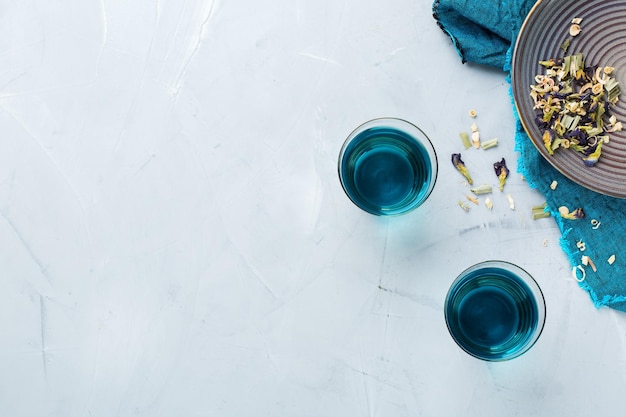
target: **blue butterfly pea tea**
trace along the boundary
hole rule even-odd
[[[501,261],[487,261],[471,267],[462,272],[452,284],[445,301],[445,318],[450,334],[459,347],[474,357],[488,361],[501,361],[516,358],[529,350],[538,339],[542,331],[545,319],[545,302],[539,286],[529,274],[521,268],[513,264]]]
[[[379,118],[365,123],[353,131],[345,141],[340,152],[338,164],[339,176],[343,189],[352,202],[361,209],[371,214],[384,216],[404,214],[420,206],[428,197],[432,191],[436,182],[438,166],[436,153],[432,144],[428,138],[418,127],[404,120],[392,118]]]

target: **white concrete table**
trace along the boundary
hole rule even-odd
[[[626,315],[607,309],[597,310],[572,277],[553,219],[531,220],[531,207],[544,201],[517,173],[508,85],[502,72],[461,64],[448,39],[434,23],[428,1],[153,0],[133,1],[4,1],[0,6],[0,355],[0,415],[13,417],[330,416],[540,416],[609,415],[622,407],[626,373]],[[444,324],[443,303],[449,285],[464,268],[487,259],[509,260],[527,269],[543,287],[548,319],[539,342],[524,356],[506,363],[489,364],[468,356],[453,343]],[[360,123],[381,116],[401,117],[420,126],[435,144],[440,160],[439,180],[427,204],[407,216],[385,219],[363,213],[346,198],[337,179],[336,159],[345,136]],[[450,162],[450,154],[459,151],[478,182],[498,183],[491,164],[504,156],[512,172],[504,192],[494,191],[492,211],[480,204],[465,212],[456,204],[470,192]],[[464,151],[457,133],[470,127],[469,109],[475,109],[483,138],[499,137],[498,148]],[[515,199],[515,210],[509,209],[506,193]]]

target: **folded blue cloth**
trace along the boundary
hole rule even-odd
[[[519,152],[518,171],[524,175],[530,186],[539,190],[546,198],[548,209],[561,230],[561,246],[567,255],[578,279],[582,279],[583,274],[580,268],[584,269],[585,274],[580,286],[587,291],[596,307],[605,306],[626,312],[626,247],[621,240],[626,233],[626,200],[605,196],[591,191],[572,182],[557,171],[539,153],[524,130],[513,105],[513,111],[516,118],[515,149]],[[463,62],[471,62],[499,68],[510,73],[512,50],[520,28],[527,14],[535,4],[535,0],[436,0],[433,4],[433,15],[439,25],[450,37]],[[560,206],[565,206],[572,210],[580,207],[587,213],[584,220],[564,220],[557,211]],[[583,266],[582,255],[589,256],[596,268],[595,273],[590,264]],[[549,187],[554,179],[559,183],[555,191]],[[615,254],[615,262],[611,265],[607,259]],[[591,224],[592,219],[600,223]]]

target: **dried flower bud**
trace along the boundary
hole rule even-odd
[[[453,153],[452,156],[452,162],[454,166],[467,180],[470,185],[474,183],[464,163],[461,158],[461,154],[459,153]]]
[[[502,158],[501,161],[494,163],[493,166],[496,174],[499,180],[499,187],[500,191],[503,191],[504,186],[506,182],[506,180],[509,174],[509,170],[506,165],[506,162],[504,158]]]
[[[570,212],[568,208],[564,206],[560,206],[558,210],[561,217],[565,219],[573,220],[582,219],[585,217],[585,213],[583,209],[582,208],[578,208],[571,212]]]
[[[586,157],[583,158],[584,164],[589,167],[593,166],[597,163],[599,159],[601,154],[601,150],[603,141],[598,141],[595,150],[590,154]]]

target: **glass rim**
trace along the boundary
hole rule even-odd
[[[450,285],[444,303],[444,317],[448,331],[455,343],[464,351],[470,355],[478,359],[490,362],[503,362],[517,358],[530,350],[538,340],[543,332],[545,325],[547,313],[547,309],[543,292],[535,279],[530,273],[520,266],[509,261],[492,259],[477,263],[466,268],[461,272],[458,275]],[[538,310],[537,327],[531,338],[523,344],[521,349],[513,354],[501,357],[493,357],[486,355],[481,355],[467,348],[459,341],[451,327],[448,306],[452,299],[456,288],[461,281],[471,272],[485,268],[486,267],[497,267],[515,273],[527,286],[537,305]]]
[[[437,153],[433,143],[425,132],[415,124],[402,118],[396,117],[387,116],[370,119],[364,122],[359,125],[350,132],[342,144],[338,156],[337,171],[342,189],[346,195],[357,207],[366,212],[377,216],[392,217],[406,214],[414,210],[426,201],[432,193],[435,187],[438,178],[439,162]],[[428,187],[427,191],[421,199],[419,204],[410,206],[400,211],[392,213],[380,213],[366,208],[353,199],[345,185],[345,179],[342,170],[344,156],[348,146],[354,138],[371,126],[381,126],[387,124],[391,124],[389,127],[396,128],[404,133],[408,134],[412,140],[422,145],[428,154],[430,160],[430,164],[433,169],[433,175]],[[400,127],[394,126],[393,124],[400,125],[410,128],[414,132],[408,132]]]

